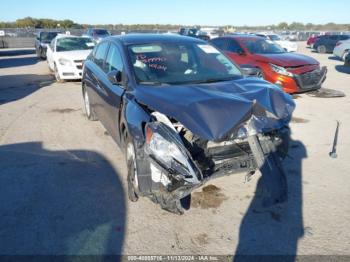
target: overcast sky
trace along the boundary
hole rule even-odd
[[[294,21],[306,23],[350,23],[350,0],[239,0],[168,0],[51,0],[2,0],[0,6],[0,21],[11,21],[28,16],[37,18],[70,19],[78,23],[101,24],[116,24],[120,23],[127,24],[149,24],[160,23],[196,25],[261,25],[276,24],[283,21],[290,23]]]

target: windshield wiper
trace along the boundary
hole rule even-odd
[[[164,85],[168,86],[169,84],[161,82],[155,81],[142,81],[137,83],[141,85],[145,85],[160,86],[164,86]]]
[[[214,78],[201,80],[195,81],[190,82],[192,83],[213,83],[218,82],[231,81],[235,79],[237,77],[229,77],[227,78],[218,78],[220,79]]]

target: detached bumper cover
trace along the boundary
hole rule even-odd
[[[321,88],[322,83],[325,81],[327,72],[327,68],[325,67],[321,67],[323,68],[318,69],[308,72],[298,75],[294,75],[294,78],[301,92],[305,91],[314,90]]]

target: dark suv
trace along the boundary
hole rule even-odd
[[[47,45],[50,44],[53,39],[57,36],[59,32],[55,31],[43,31],[38,33],[35,42],[35,47],[37,56],[42,59],[46,59],[46,57]]]
[[[129,199],[134,202],[141,196],[146,196],[166,210],[180,214],[184,212],[182,204],[190,195],[192,191],[214,178],[245,172],[253,175],[255,170],[260,169],[269,193],[267,204],[271,204],[285,201],[287,197],[287,187],[285,174],[280,161],[287,154],[289,133],[288,124],[295,106],[291,97],[276,86],[257,78],[245,78],[238,67],[216,48],[199,39],[173,35],[149,35],[139,34],[105,38],[98,44],[85,62],[82,83],[82,91],[87,119],[93,120],[99,119],[113,139],[124,149],[128,170],[127,178]]]
[[[177,32],[181,35],[186,36],[193,37],[207,41],[211,40],[210,39],[206,32],[199,30],[201,29],[193,28],[180,28],[179,32]]]
[[[332,53],[338,41],[350,39],[350,35],[322,35],[324,36],[319,36],[313,46],[313,49],[317,51],[319,53]]]
[[[93,28],[89,28],[83,35],[84,37],[88,37],[93,39],[97,42],[100,42],[102,39],[111,35],[109,31],[105,29]]]

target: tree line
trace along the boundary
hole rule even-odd
[[[182,25],[164,24],[134,24],[130,25],[120,24],[102,24],[98,25],[80,24],[68,19],[63,20],[45,19],[40,19],[29,17],[24,17],[26,18],[19,19],[14,22],[0,22],[0,28],[53,28],[76,29],[85,29],[89,27],[99,27],[111,30],[131,31],[146,30],[176,30],[181,27],[183,27]],[[295,22],[289,24],[286,22],[282,22],[276,25],[258,26],[239,26],[229,25],[220,27],[221,29],[228,28],[232,28],[238,31],[268,30],[281,30],[304,31],[350,31],[350,24],[334,24],[336,23],[318,24],[308,23],[306,24]]]

